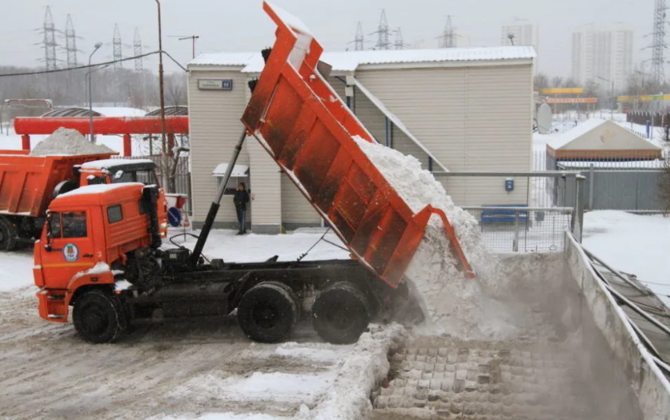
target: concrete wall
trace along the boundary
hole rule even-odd
[[[625,315],[598,279],[597,274],[589,265],[587,257],[573,238],[569,237],[566,242],[567,246],[566,258],[575,283],[580,291],[580,301],[591,316],[596,328],[602,335],[608,346],[609,353],[601,353],[601,357],[611,357],[616,361],[616,365],[625,373],[625,379],[632,389],[637,398],[639,407],[645,420],[670,420],[670,384],[667,379],[651,359],[647,350],[643,347],[634,331],[626,319]]]

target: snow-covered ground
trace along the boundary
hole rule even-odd
[[[594,211],[586,214],[583,233],[584,237],[583,242],[585,247],[607,263],[618,270],[636,275],[638,279],[661,297],[666,304],[670,306],[670,259],[668,255],[670,248],[670,219],[661,215],[642,216],[619,211]]]
[[[72,325],[48,323],[38,317],[32,275],[33,260],[30,248],[17,252],[0,254],[0,418],[38,418],[53,416],[77,419],[227,420],[324,419],[361,419],[371,408],[369,394],[388,372],[387,353],[405,337],[402,327],[392,325],[384,327],[372,326],[355,345],[337,346],[324,343],[312,329],[307,318],[299,323],[292,338],[294,342],[269,345],[250,342],[241,332],[234,319],[180,322],[140,327],[115,345],[97,346],[86,344],[77,338]],[[236,236],[234,231],[213,230],[204,255],[234,261],[261,261],[278,254],[281,260],[296,260],[320,239],[325,230],[312,229],[285,235],[256,235]],[[321,241],[304,259],[349,258],[348,252]],[[337,238],[330,232],[325,239],[338,243]],[[192,247],[195,240],[190,238],[185,244]],[[175,242],[184,243],[182,235]]]

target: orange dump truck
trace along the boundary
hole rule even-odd
[[[11,251],[22,243],[32,243],[40,234],[47,208],[52,199],[61,194],[85,185],[131,182],[142,182],[148,184],[157,184],[155,173],[155,164],[149,160],[134,160],[112,159],[112,153],[89,155],[63,156],[30,156],[27,151],[0,150],[0,251]],[[163,231],[167,231],[166,204],[159,207],[159,218],[164,222]],[[161,191],[162,204],[166,202]]]
[[[349,112],[316,70],[321,48],[294,17],[265,3],[265,9],[278,26],[275,48],[263,52],[267,63],[259,79],[249,84],[252,95],[242,120],[244,127],[193,250],[180,246],[168,250],[161,247],[156,206],[157,188],[136,183],[88,186],[62,195],[53,200],[40,241],[35,244],[35,284],[41,289],[38,293],[40,317],[55,322],[66,322],[71,311],[76,330],[83,339],[96,343],[113,342],[132,322],[203,316],[224,316],[236,311],[238,323],[247,336],[262,343],[287,340],[302,312],[307,310],[317,333],[329,343],[354,343],[372,319],[411,318],[417,307],[403,276],[425,232],[426,224],[433,213],[441,217],[454,252],[460,259],[463,273],[473,274],[445,214],[429,206],[415,214],[353,140],[354,135],[373,141],[356,116]],[[254,136],[304,193],[306,199],[327,221],[354,256],[351,260],[297,261],[279,262],[277,256],[255,263],[237,263],[205,258],[202,254],[233,169],[248,135]]]

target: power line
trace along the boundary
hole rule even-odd
[[[134,56],[142,56],[142,46],[139,28],[135,28],[133,47],[134,45]],[[143,61],[141,58],[136,60],[134,64],[136,73],[143,73]]]
[[[0,74],[0,77],[4,77],[25,76],[34,75],[47,74],[71,71],[83,69],[92,68],[114,64],[117,62],[117,60],[112,60],[110,61],[87,65],[70,68],[64,68],[52,70],[47,70],[31,72],[12,73],[4,74]],[[159,53],[159,51],[155,51],[147,53],[137,56],[124,58],[118,61],[128,61],[146,57],[149,56],[154,55]],[[183,69],[186,70],[184,67],[171,57],[168,53],[164,51],[164,53],[169,57],[179,66]]]
[[[370,35],[377,34],[378,36],[377,44],[375,46],[375,50],[389,50],[393,45],[390,40],[390,35],[392,31],[390,29],[387,20],[384,8],[381,13],[380,22],[377,30]]]
[[[45,53],[45,62],[47,70],[53,70],[57,68],[57,62],[56,49],[57,45],[55,33],[56,32],[50,8],[48,5],[46,8],[42,31],[43,35],[43,46]]]
[[[652,43],[648,48],[652,48],[651,70],[652,78],[657,85],[663,84],[665,81],[665,60],[664,58],[665,50],[668,46],[665,41],[666,29],[665,30],[666,20],[666,12],[668,8],[666,6],[666,0],[656,0],[654,14],[654,28],[652,33],[653,39]]]

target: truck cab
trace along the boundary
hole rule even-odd
[[[113,289],[114,278],[112,267],[125,265],[128,253],[141,249],[160,246],[160,241],[152,224],[157,224],[155,208],[144,192],[146,188],[142,183],[123,183],[86,186],[60,195],[51,202],[42,234],[34,248],[34,283],[41,289],[38,293],[40,317],[57,322],[66,322],[69,307],[77,295],[91,287]]]

